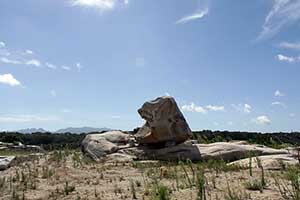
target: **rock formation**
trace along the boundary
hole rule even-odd
[[[87,154],[92,158],[95,160],[97,160],[109,154],[110,154],[114,153],[123,148],[127,148],[131,146],[132,142],[131,143],[132,139],[129,134],[126,134],[120,131],[112,131],[108,132],[99,134],[90,134],[85,137],[81,144],[82,148],[82,151]]]
[[[3,157],[5,156],[0,156],[0,170],[4,170],[8,168],[9,166],[10,168],[11,163],[15,158],[15,156],[7,156]]]
[[[146,122],[143,127],[139,129],[138,133],[135,136],[139,144],[160,144],[158,143],[177,144],[183,142],[192,137],[192,132],[183,115],[179,109],[173,97],[165,96],[151,101],[145,102],[138,112],[142,118],[146,120]]]
[[[134,159],[139,160],[160,160],[169,161],[184,160],[188,159],[194,161],[204,161],[217,159],[221,159],[228,162],[236,161],[237,164],[247,165],[247,159],[250,154],[257,156],[262,159],[264,165],[269,167],[273,163],[278,163],[282,161],[293,164],[298,163],[290,149],[274,149],[260,145],[249,144],[243,141],[229,142],[220,142],[208,144],[198,144],[197,141],[187,140],[193,135],[187,123],[179,109],[173,97],[160,97],[154,100],[144,103],[142,107],[138,111],[142,118],[146,120],[145,125],[138,130],[137,134],[128,134],[118,131],[111,131],[111,132],[87,135],[82,144],[82,150],[95,160],[104,159],[108,161],[129,161]]]

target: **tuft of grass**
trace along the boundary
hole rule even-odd
[[[168,200],[172,199],[170,197],[170,191],[168,187],[163,185],[156,185],[153,193],[152,199],[155,200]]]
[[[227,192],[224,196],[224,200],[251,200],[251,198],[250,194],[248,194],[245,192],[240,192],[239,190],[239,192],[235,190],[233,190],[229,187],[229,183],[227,181]]]
[[[295,167],[289,167],[285,175],[285,180],[282,178],[278,178],[278,177],[274,175],[273,177],[275,182],[275,184],[278,189],[280,193],[282,198],[286,200],[299,200],[300,198],[300,183],[299,179],[300,173],[299,168]],[[285,182],[287,181],[288,183]]]
[[[201,167],[198,168],[197,179],[197,191],[198,189],[197,196],[197,200],[206,200],[206,196],[205,187],[206,179],[204,173],[204,169]]]
[[[135,184],[134,184],[133,180],[130,180],[130,187],[132,196],[132,200],[137,200],[136,192],[135,188]]]

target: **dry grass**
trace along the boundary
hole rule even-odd
[[[279,171],[261,171],[264,169],[257,169],[253,168],[250,176],[249,169],[244,169],[237,166],[228,167],[224,161],[211,161],[207,163],[200,163],[196,164],[189,161],[176,163],[160,162],[96,163],[82,156],[80,152],[65,150],[67,151],[56,151],[30,162],[26,162],[5,171],[0,171],[0,199],[25,199],[32,200],[61,199],[84,200],[97,199],[106,200],[125,199],[166,200],[170,199],[201,200],[233,200],[246,199],[258,200],[262,199],[267,200],[271,200],[290,199],[282,196],[282,191],[288,190],[292,192],[291,194],[298,195],[297,191],[298,183],[298,173]],[[263,176],[264,185],[262,188],[262,174]]]

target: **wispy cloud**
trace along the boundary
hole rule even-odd
[[[26,51],[25,49],[25,54],[28,54],[31,55],[35,53],[31,50],[27,49]]]
[[[22,64],[22,62],[17,60],[9,59],[5,57],[1,57],[0,61],[1,59],[1,62],[8,64]]]
[[[206,105],[206,109],[210,111],[225,111],[225,107],[223,106],[212,105],[208,105],[207,107]]]
[[[71,70],[71,67],[63,65],[60,67],[64,70],[69,71]]]
[[[295,43],[289,42],[281,42],[279,45],[279,47],[287,49],[298,50],[300,50],[300,42],[293,42]]]
[[[41,65],[40,61],[36,59],[32,59],[25,62],[26,65],[30,65],[38,67],[42,66]]]
[[[242,112],[247,114],[251,113],[252,109],[252,107],[248,104],[237,104],[239,105],[232,104],[231,106],[237,111]]]
[[[195,112],[204,114],[207,113],[207,110],[201,106],[198,106],[193,103],[192,103],[188,105],[184,105],[181,107],[183,111],[190,112]]]
[[[280,54],[278,54],[277,57],[278,60],[281,61],[285,62],[292,63],[298,60],[298,58],[294,57],[287,56]]]
[[[1,46],[0,51],[0,62],[7,64],[17,65],[32,66],[43,68],[48,68],[54,70],[58,68],[58,67],[50,62],[42,62],[44,61],[36,58],[39,58],[33,51],[29,49],[21,50],[12,50],[8,48],[4,42],[0,43]],[[70,71],[71,69],[72,68],[64,64],[61,64],[61,69],[68,71]],[[76,63],[75,66],[76,67],[79,72],[83,67],[80,63]]]
[[[271,105],[274,106],[280,106],[284,108],[288,107],[282,102],[276,101],[277,102],[272,102]]]
[[[5,74],[1,75],[0,73],[0,83],[12,86],[17,86],[21,85],[20,81],[17,80],[17,78],[16,80],[12,74]]]
[[[281,97],[285,96],[285,94],[279,90],[277,90],[274,92],[274,96],[277,97]]]
[[[82,63],[76,63],[76,65],[75,65],[77,69],[78,72],[80,72],[83,67],[81,64]]]
[[[203,18],[205,16],[209,13],[209,9],[210,8],[206,7],[202,10],[203,9],[199,10],[198,10],[194,13],[190,15],[184,17],[176,21],[176,24],[183,24],[194,20]]]
[[[65,108],[60,110],[62,113],[71,113],[73,111],[67,108]]]
[[[273,0],[273,5],[271,10],[266,17],[262,29],[263,29],[259,35],[258,39],[261,39],[271,37],[277,33],[286,26],[294,24],[300,20],[300,1],[298,0]]]
[[[261,115],[263,116],[259,116],[253,120],[254,122],[260,125],[267,125],[271,124],[271,120],[267,117],[269,116]]]
[[[4,42],[0,41],[0,48],[7,46],[6,45]]]
[[[49,116],[30,115],[26,115],[22,114],[20,115],[0,115],[0,122],[5,123],[25,123],[30,122],[47,121],[53,121],[60,120],[57,117]]]
[[[192,102],[192,103],[184,105],[181,107],[183,111],[189,112],[193,112],[202,113],[204,114],[208,112],[209,111],[216,111],[214,112],[221,111],[225,111],[225,107],[224,106],[212,105],[202,106],[196,105],[196,104]]]
[[[77,6],[89,8],[94,8],[102,12],[105,11],[112,10],[118,5],[127,5],[129,4],[129,0],[71,0],[71,5],[73,6]]]
[[[53,64],[47,62],[45,63],[46,67],[47,67],[54,70],[57,69],[57,66]]]

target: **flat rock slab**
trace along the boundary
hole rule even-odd
[[[299,164],[299,161],[291,154],[281,154],[277,155],[269,155],[254,157],[253,156],[251,166],[254,168],[258,168],[258,164],[257,159],[259,159],[264,169],[273,170],[277,170],[282,169],[287,166],[290,165],[295,165]],[[227,164],[230,165],[237,165],[243,167],[249,167],[250,159],[248,158],[244,159],[241,159]]]
[[[216,142],[218,143],[204,144],[198,144],[196,145],[201,153],[201,156],[203,160],[217,159],[222,159],[226,161],[233,161],[242,159],[250,156],[251,155],[249,154],[258,156],[265,155],[266,155],[289,154],[288,150],[284,149],[275,149],[271,148],[261,145],[250,144],[246,144],[242,142]]]
[[[188,142],[181,144],[175,146],[157,149],[146,147],[138,147],[123,149],[120,153],[128,154],[134,156],[140,160],[152,159],[157,160],[171,161],[178,160],[184,160],[189,159],[193,161],[204,161],[221,159],[228,162],[234,161],[249,157],[249,154],[259,156],[264,155],[268,155],[289,154],[287,150],[283,149],[278,150],[263,146],[246,144],[239,142],[232,143],[222,142],[207,144],[192,144]]]
[[[0,156],[0,170],[4,170],[10,167],[10,165],[15,158],[15,156]]]

